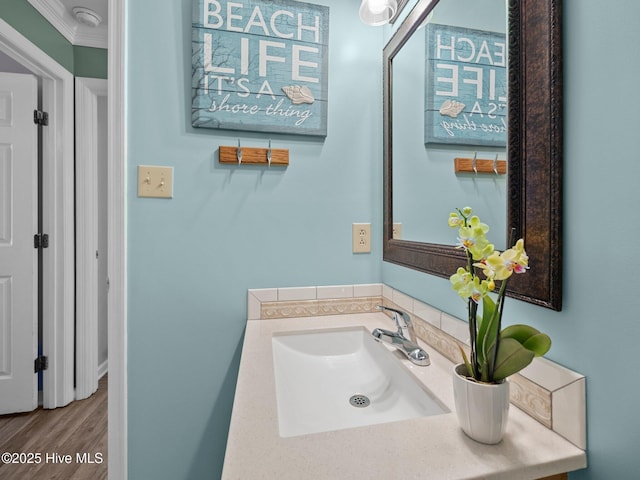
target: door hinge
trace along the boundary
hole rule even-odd
[[[49,238],[48,234],[35,234],[34,237],[34,248],[38,249],[43,248],[48,248],[49,246]]]
[[[48,369],[48,357],[46,356],[40,356],[35,359],[34,364],[34,373],[37,373]]]
[[[40,125],[44,126],[48,125],[48,113],[43,111],[38,110],[34,110],[34,123]]]

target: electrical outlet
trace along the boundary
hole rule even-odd
[[[173,198],[173,167],[163,166],[154,166],[138,165],[138,197],[166,198]]]
[[[352,226],[352,249],[353,253],[369,253],[371,250],[371,223],[353,223]]]
[[[392,238],[395,239],[402,239],[402,223],[393,223]]]

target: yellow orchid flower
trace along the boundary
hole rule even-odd
[[[465,221],[457,212],[453,212],[449,214],[448,225],[453,228],[458,228],[462,226],[464,226]]]
[[[476,304],[490,291],[496,286],[491,280],[480,280],[478,277],[473,275],[464,268],[463,267],[459,267],[456,273],[450,277],[450,281],[454,290],[456,290],[461,298],[466,299],[471,298]]]
[[[524,248],[524,240],[520,239],[513,248],[507,250],[501,253],[495,251],[482,263],[483,272],[487,278],[491,278],[495,280],[503,280],[510,277],[514,273],[524,273],[528,268],[528,257]]]
[[[463,248],[471,254],[474,260],[480,260],[489,254],[494,251],[494,246],[487,240],[486,233],[488,230],[488,226],[480,222],[477,216],[471,218],[468,226],[463,226],[459,228],[458,247]]]
[[[471,216],[472,212],[471,206],[449,214],[448,225],[454,228],[459,227],[459,233],[457,246],[464,249],[469,252],[474,260],[479,260],[490,254],[494,248],[486,238],[486,234],[489,230],[489,226],[481,222],[478,216]]]

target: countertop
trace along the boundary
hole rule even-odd
[[[266,320],[251,320],[247,322],[223,471],[223,479],[253,480],[318,479],[337,480],[348,479],[367,480],[422,479],[445,480],[468,479],[536,479],[586,467],[585,452],[511,405],[507,429],[501,444],[488,446],[471,440],[460,429],[455,412],[452,388],[452,363],[425,344],[420,344],[430,355],[432,365],[425,367],[414,366],[398,353],[406,367],[421,380],[452,413],[363,427],[284,438],[279,436],[271,338],[273,333],[363,325],[370,330],[377,327],[393,329],[392,320],[382,313],[360,314]]]

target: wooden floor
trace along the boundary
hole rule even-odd
[[[0,455],[10,453],[23,455],[12,455],[18,463],[8,464],[0,459],[0,480],[107,480],[107,374],[100,380],[98,391],[88,399],[74,402],[65,407],[51,410],[39,409],[30,413],[0,416]]]

